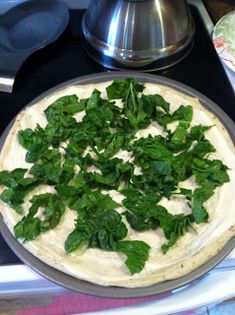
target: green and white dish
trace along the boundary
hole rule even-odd
[[[235,10],[234,10],[219,20],[214,29],[213,35],[213,39],[214,45],[218,54],[221,59],[231,70],[235,72]]]

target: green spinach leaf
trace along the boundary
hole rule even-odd
[[[115,248],[116,251],[121,253],[127,256],[125,263],[132,275],[136,273],[138,273],[144,268],[145,264],[145,263],[148,259],[149,256],[150,246],[144,242],[140,241],[131,241],[125,240],[127,241],[122,241],[118,242]]]
[[[46,193],[48,194],[36,195],[31,199],[32,206],[29,209],[29,213],[22,220],[18,222],[14,228],[14,231],[16,238],[22,238],[24,242],[35,239],[38,235],[49,230],[57,226],[61,218],[64,213],[65,209],[64,205],[58,197],[57,195]],[[43,215],[43,219],[34,216],[38,213],[39,208],[44,208]]]

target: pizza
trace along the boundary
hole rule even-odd
[[[235,183],[235,162],[234,145],[228,133],[218,118],[202,106],[198,100],[164,85],[151,83],[139,83],[133,78],[90,84],[76,84],[64,87],[26,108],[16,117],[2,148],[0,156],[1,212],[5,223],[13,234],[29,252],[47,264],[74,277],[105,286],[142,287],[177,278],[191,272],[217,254],[235,234],[235,207],[232,200]]]

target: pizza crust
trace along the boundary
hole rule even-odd
[[[233,168],[229,173],[231,181],[216,189],[216,193],[207,203],[207,208],[210,215],[210,223],[197,226],[197,236],[193,231],[188,233],[164,256],[160,250],[161,245],[166,241],[161,230],[138,233],[130,229],[127,238],[132,240],[136,239],[145,241],[151,245],[150,257],[144,269],[138,274],[131,276],[125,265],[123,256],[113,252],[105,252],[98,249],[78,250],[70,254],[66,254],[63,245],[67,236],[74,228],[73,222],[77,216],[72,210],[67,210],[60,223],[56,228],[41,235],[35,240],[22,245],[40,260],[53,267],[72,276],[105,286],[142,287],[177,278],[189,273],[194,270],[219,253],[225,245],[235,234],[235,207],[231,202],[231,198],[235,185],[235,176]],[[0,170],[6,169],[11,170],[17,167],[29,168],[30,164],[24,161],[25,151],[19,144],[17,140],[17,134],[20,129],[35,128],[38,121],[43,128],[46,124],[46,120],[43,114],[43,110],[61,96],[75,93],[81,98],[89,97],[93,89],[96,88],[102,91],[102,97],[106,97],[104,88],[112,82],[106,82],[97,84],[85,85],[76,85],[63,88],[21,112],[17,117],[6,139],[0,155]],[[180,105],[192,105],[194,109],[194,115],[193,124],[217,125],[207,132],[206,136],[218,150],[214,157],[221,159],[230,168],[235,167],[235,151],[233,143],[227,131],[217,117],[203,107],[197,99],[181,93],[171,88],[159,84],[146,83],[145,94],[151,94],[160,93],[171,105],[172,112]],[[22,218],[5,203],[0,202],[4,221],[12,233],[14,225]],[[45,186],[40,186],[30,193],[24,205],[26,212],[30,205],[29,200],[32,195],[48,192],[54,192],[53,187]],[[76,115],[77,120],[81,120],[83,114]],[[111,193],[114,199],[119,197]],[[179,199],[172,202],[181,202]]]

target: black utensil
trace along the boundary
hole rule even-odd
[[[22,3],[14,7],[1,16],[0,21],[0,91],[8,92],[12,92],[14,82],[16,74],[22,64],[32,53],[54,41],[59,37],[64,30],[69,20],[69,14],[67,6],[61,2],[56,0],[50,1],[52,0],[30,0]]]

